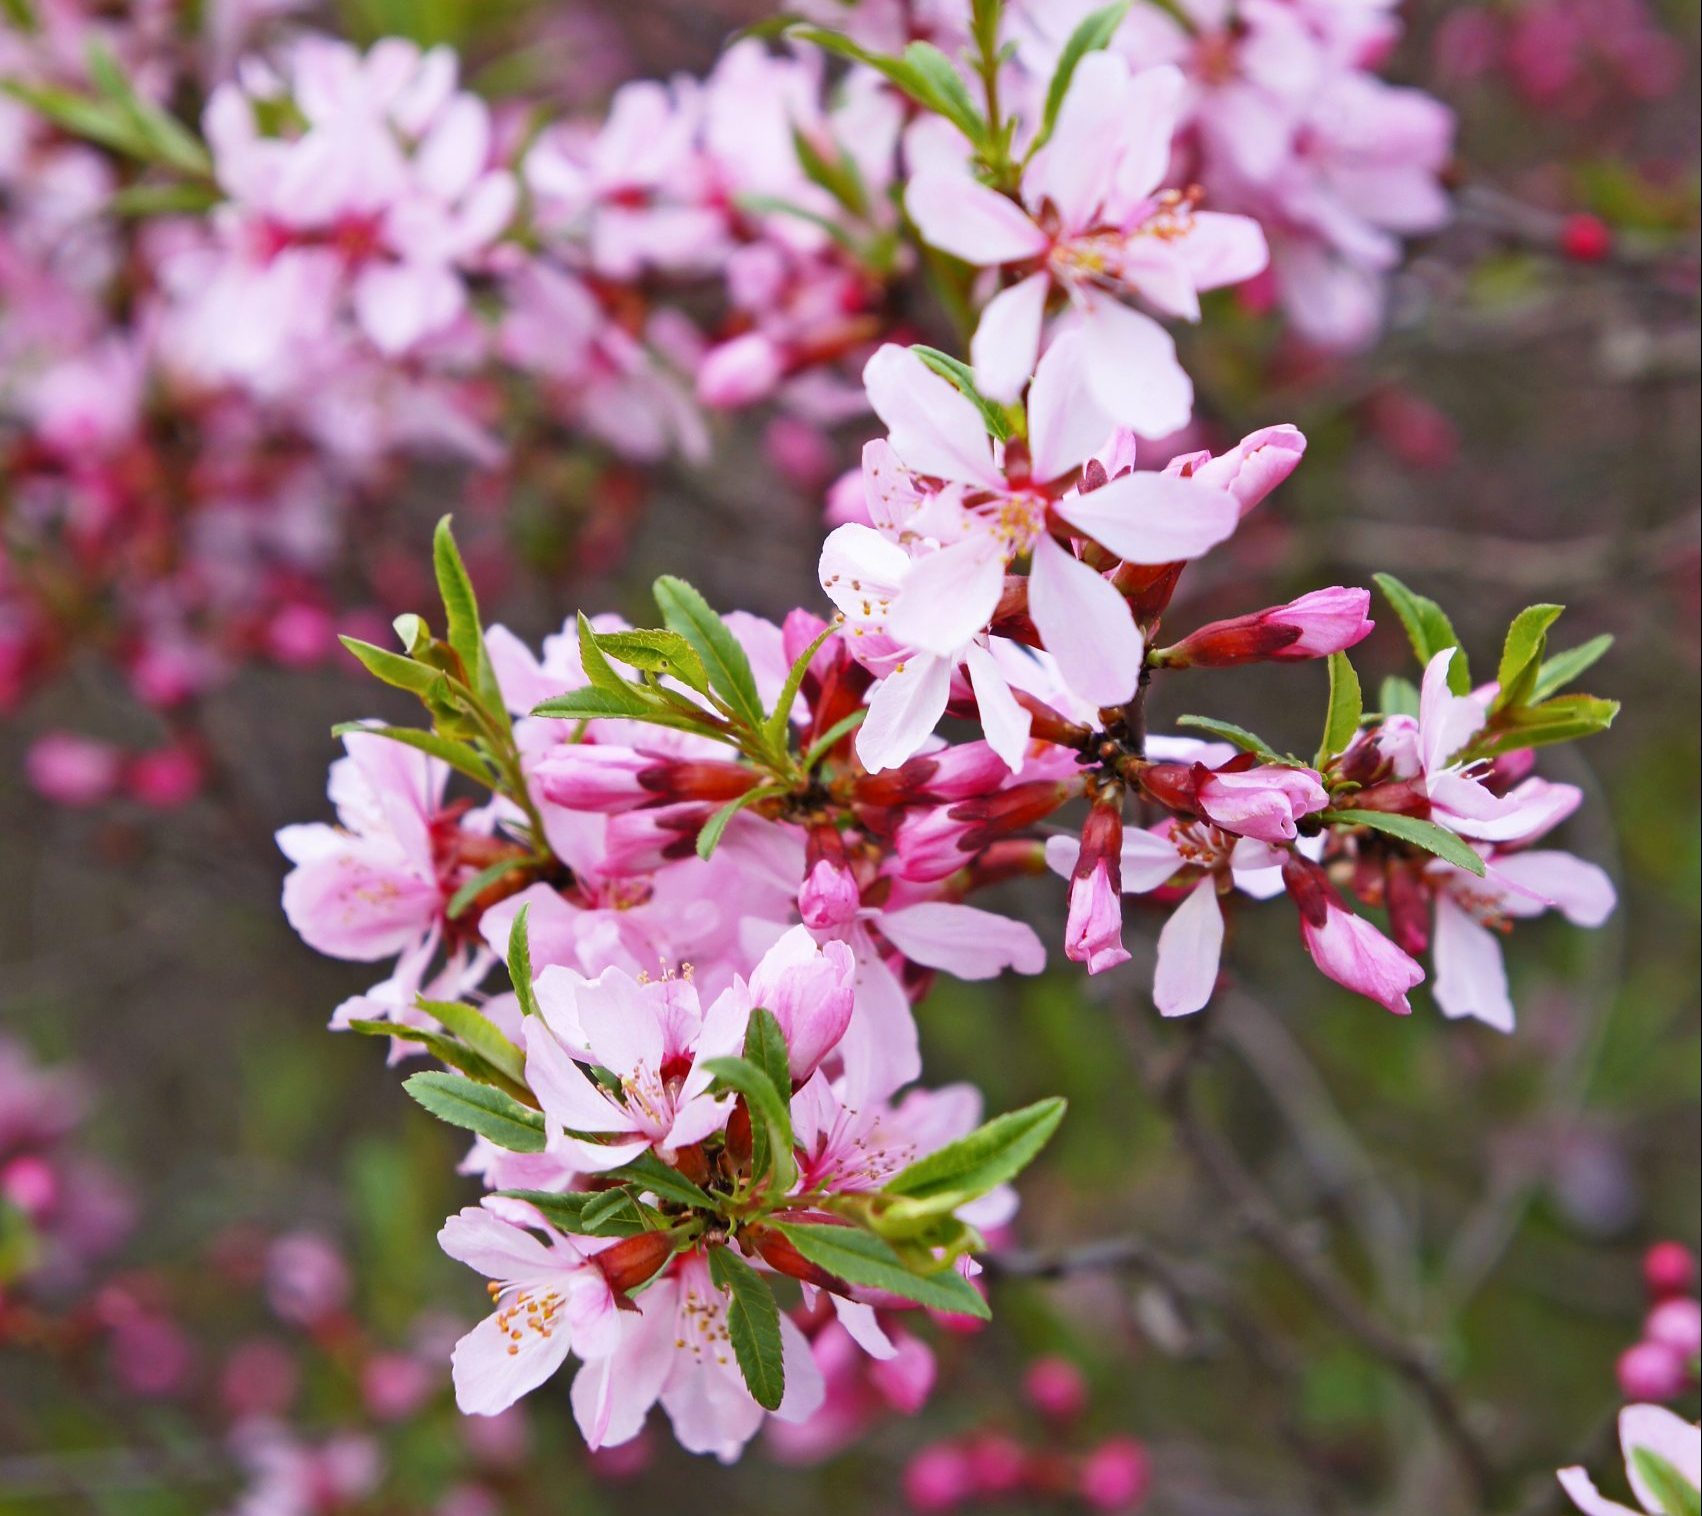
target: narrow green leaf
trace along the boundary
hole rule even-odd
[[[441,671],[431,666],[344,634],[338,640],[368,671],[383,682],[423,697],[444,678]]]
[[[1659,1505],[1659,1516],[1702,1516],[1702,1494],[1676,1466],[1648,1447],[1633,1447],[1630,1454],[1631,1464],[1641,1481],[1655,1497]]]
[[[951,61],[938,47],[926,42],[912,42],[904,49],[903,58],[922,92],[921,101],[951,121],[977,149],[988,144],[988,126],[972,98],[964,81]]]
[[[588,1197],[580,1212],[580,1225],[585,1234],[600,1236],[625,1236],[646,1229],[644,1214],[632,1195],[622,1188],[617,1187],[597,1192]]]
[[[709,1273],[716,1286],[728,1294],[726,1322],[738,1367],[753,1398],[768,1411],[776,1410],[783,1400],[785,1387],[784,1356],[777,1306],[767,1281],[727,1246],[719,1246],[708,1250]]]
[[[744,1096],[754,1122],[761,1121],[768,1126],[769,1164],[773,1193],[786,1193],[796,1178],[796,1165],[793,1153],[793,1136],[789,1113],[789,1088],[783,1095],[765,1070],[743,1058],[723,1057],[708,1060],[704,1066],[722,1086]]]
[[[427,1110],[447,1123],[470,1130],[511,1152],[534,1153],[545,1151],[546,1131],[543,1116],[496,1089],[456,1075],[429,1072],[414,1075],[404,1081],[404,1089]]]
[[[496,1025],[478,1009],[463,1002],[445,1002],[416,997],[416,1006],[439,1021],[442,1025],[514,1083],[523,1087],[525,1083],[524,1057],[520,1049],[506,1037]]]
[[[1529,695],[1531,703],[1541,702],[1579,677],[1609,651],[1614,641],[1612,634],[1601,634],[1579,646],[1556,655],[1543,663]]]
[[[578,615],[578,649],[582,668],[593,689],[608,693],[621,700],[634,699],[645,705],[650,703],[646,697],[634,691],[632,683],[613,667],[605,655],[600,639],[582,610]]]
[[[1516,616],[1508,629],[1497,675],[1499,690],[1492,709],[1496,710],[1527,703],[1545,655],[1547,631],[1563,612],[1564,606],[1544,603],[1527,607]]]
[[[832,156],[820,150],[807,134],[794,124],[791,135],[795,154],[806,177],[825,191],[844,209],[857,218],[867,218],[870,209],[867,191],[855,160],[835,142],[831,142]]]
[[[506,724],[506,710],[485,645],[475,592],[452,533],[450,515],[443,516],[434,531],[433,548],[434,570],[446,613],[446,639],[462,663],[468,687],[477,694],[490,716]]]
[[[1372,576],[1403,624],[1418,661],[1426,667],[1436,654],[1449,647],[1460,649],[1449,666],[1448,687],[1456,695],[1469,694],[1471,683],[1468,659],[1449,619],[1436,602],[1414,592],[1386,572]]]
[[[656,581],[653,592],[667,627],[683,636],[703,661],[710,684],[737,716],[754,729],[760,729],[765,714],[746,653],[723,620],[688,582],[673,576],[663,576]]]
[[[785,215],[813,224],[854,257],[859,256],[858,240],[847,227],[818,211],[779,196],[752,194],[739,194],[734,197],[734,202],[739,209],[753,215]]]
[[[591,634],[599,650],[610,658],[661,677],[672,676],[701,694],[709,688],[707,673],[700,658],[687,640],[674,631],[657,629]],[[589,625],[582,618],[581,637],[585,636]]]
[[[926,366],[949,382],[976,406],[989,433],[1001,441],[1007,441],[1011,435],[1011,427],[1002,407],[982,395],[975,386],[970,367],[938,349],[920,344],[912,344],[910,349]]]
[[[171,215],[201,215],[220,204],[223,197],[215,186],[201,181],[166,183],[141,183],[127,186],[116,192],[108,203],[108,209],[118,216],[137,218]]]
[[[634,1161],[607,1173],[604,1177],[615,1180],[630,1182],[637,1190],[651,1192],[659,1199],[692,1208],[714,1209],[717,1203],[714,1197],[662,1160],[653,1152],[646,1152]]]
[[[1321,769],[1332,759],[1345,751],[1355,738],[1363,715],[1363,697],[1359,679],[1345,652],[1336,652],[1328,658],[1329,682],[1329,703],[1322,740],[1317,754],[1315,766]]]
[[[540,1013],[534,985],[529,944],[528,922],[530,902],[520,907],[511,926],[507,950],[507,969],[523,1015],[535,1015]]]
[[[993,1118],[972,1133],[916,1161],[891,1178],[883,1188],[885,1194],[922,1199],[948,1194],[959,1197],[957,1205],[979,1196],[1014,1177],[1036,1157],[1060,1124],[1068,1103],[1059,1096]]]
[[[529,856],[516,856],[503,859],[486,867],[463,883],[451,897],[444,912],[449,920],[458,919],[488,888],[517,869],[529,867],[535,860]]]
[[[986,1302],[961,1274],[950,1268],[934,1274],[918,1274],[909,1269],[886,1240],[860,1227],[810,1223],[771,1223],[808,1260],[850,1284],[875,1288],[931,1309],[987,1319],[990,1315]]]
[[[204,176],[211,174],[211,160],[201,141],[183,125],[138,94],[113,55],[98,41],[87,48],[86,61],[91,80],[131,125],[147,156],[191,175]]]
[[[354,733],[367,734],[398,742],[441,760],[452,768],[487,788],[493,785],[493,774],[484,760],[470,744],[445,738],[433,732],[420,729],[383,726],[357,721],[339,723],[332,728],[332,735],[339,738]]]
[[[1057,67],[1049,84],[1043,110],[1041,127],[1034,144],[1035,150],[1043,146],[1050,138],[1077,68],[1083,57],[1107,46],[1131,8],[1129,0],[1121,0],[1089,14],[1077,25],[1062,49]]]
[[[456,1069],[481,1086],[488,1086],[515,1097],[525,1091],[525,1085],[512,1080],[472,1048],[432,1029],[388,1021],[358,1018],[348,1022],[349,1029],[365,1036],[395,1038],[420,1045],[429,1054],[450,1067]]]
[[[867,707],[862,707],[837,722],[813,741],[803,755],[803,764],[806,770],[812,769],[842,740],[858,728],[867,716]]]
[[[151,157],[149,146],[125,115],[109,103],[54,86],[28,84],[18,80],[0,81],[0,90],[73,135],[144,161]]]
[[[1348,808],[1323,812],[1321,818],[1324,822],[1364,826],[1418,847],[1481,878],[1485,872],[1484,860],[1469,845],[1454,833],[1431,821],[1403,814]]]
[[[765,720],[763,731],[764,739],[772,747],[779,749],[784,747],[790,724],[792,708],[814,658],[829,637],[834,634],[836,627],[830,623],[793,662],[773,709]]]
[[[754,1008],[749,1019],[743,1047],[744,1060],[763,1072],[784,1102],[789,1102],[792,1088],[788,1050],[784,1034],[777,1020],[769,1010],[761,1006]],[[767,1173],[771,1166],[768,1123],[753,1123],[751,1164],[754,1173]]]
[[[721,806],[710,816],[701,829],[696,840],[696,850],[700,858],[708,860],[713,854],[732,819],[741,811],[752,804],[784,792],[781,785],[766,785],[755,787]]]
[[[1487,757],[1521,748],[1553,745],[1594,735],[1610,727],[1620,708],[1619,702],[1581,694],[1554,697],[1537,704],[1499,713],[1495,729],[1487,738],[1478,740],[1470,750],[1472,757]]]
[[[1176,724],[1205,732],[1270,762],[1289,765],[1293,761],[1278,753],[1254,733],[1232,723],[1198,715],[1184,715],[1176,719]]]
[[[563,1232],[579,1235],[589,1235],[593,1229],[582,1221],[587,1208],[608,1192],[598,1191],[563,1193],[525,1189],[496,1190],[498,1195],[523,1201],[536,1207],[551,1225]],[[628,1209],[602,1219],[598,1236],[629,1236],[653,1229],[643,1212],[617,1189],[614,1194],[621,1195],[629,1202]]]
[[[531,710],[534,716],[572,719],[649,719],[656,708],[632,685],[624,684],[620,689],[590,687],[569,691],[540,703]]]

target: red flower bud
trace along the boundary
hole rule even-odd
[[[611,1289],[618,1297],[651,1279],[672,1255],[675,1249],[672,1237],[666,1232],[644,1232],[621,1240],[593,1256],[592,1260],[604,1276]]]

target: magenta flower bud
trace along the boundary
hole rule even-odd
[[[1066,955],[1073,961],[1085,963],[1090,974],[1103,973],[1130,958],[1122,943],[1121,862],[1123,819],[1115,803],[1096,804],[1083,828],[1081,847],[1071,881],[1066,929]]]
[[[60,1195],[60,1183],[56,1172],[46,1159],[34,1154],[25,1154],[14,1159],[0,1170],[0,1196],[31,1220],[38,1223],[44,1221],[56,1206]]]
[[[1346,908],[1320,868],[1292,854],[1283,866],[1283,883],[1298,907],[1303,944],[1319,970],[1331,980],[1384,1006],[1393,1014],[1411,1014],[1407,992],[1425,978],[1423,968],[1368,921]]]
[[[854,1009],[856,967],[853,952],[844,942],[817,943],[806,926],[795,927],[785,933],[754,967],[748,985],[751,1005],[768,1009],[775,1016],[787,1041],[789,1069],[796,1084],[804,1082],[841,1041]]]
[[[1654,1244],[1646,1251],[1642,1263],[1645,1284],[1651,1296],[1657,1300],[1686,1294],[1694,1287],[1697,1276],[1695,1256],[1685,1244],[1675,1241],[1663,1241]]]
[[[697,373],[697,396],[704,405],[715,408],[736,408],[755,403],[770,394],[783,376],[784,366],[781,355],[771,340],[759,333],[747,333],[715,348],[707,354]]]
[[[1078,1494],[1093,1511],[1120,1512],[1132,1510],[1143,1501],[1150,1487],[1151,1475],[1149,1458],[1143,1446],[1132,1438],[1118,1437],[1109,1439],[1088,1455],[1081,1468],[1078,1478]]]
[[[1086,1409],[1088,1398],[1086,1381],[1077,1365],[1060,1355],[1049,1355],[1036,1359],[1029,1367],[1024,1378],[1024,1393],[1031,1404],[1043,1415],[1055,1420],[1069,1420],[1078,1416]]]
[[[1172,667],[1221,667],[1260,661],[1301,661],[1330,655],[1358,644],[1375,626],[1367,617],[1369,592],[1358,588],[1332,587],[1307,594],[1290,603],[1243,616],[1206,624],[1162,653],[1162,661]]]
[[[826,930],[843,925],[854,918],[860,905],[860,893],[854,877],[848,868],[824,857],[811,867],[798,895],[798,908],[805,924],[817,930]]]
[[[913,1457],[904,1470],[902,1481],[904,1496],[914,1511],[929,1516],[954,1510],[968,1500],[974,1491],[974,1481],[968,1455],[960,1448],[947,1442],[923,1450]]]
[[[1678,1352],[1687,1363],[1702,1352],[1702,1304],[1694,1299],[1675,1297],[1663,1301],[1652,1310],[1646,1320],[1644,1334],[1645,1340],[1663,1344]]]
[[[1215,457],[1197,454],[1171,460],[1166,473],[1181,473],[1227,490],[1236,499],[1243,517],[1283,482],[1298,467],[1306,448],[1306,438],[1295,426],[1284,424],[1257,430],[1228,451]]]
[[[1661,1402],[1675,1399],[1684,1393],[1688,1383],[1688,1372],[1684,1356],[1665,1343],[1645,1341],[1634,1345],[1621,1354],[1616,1364],[1616,1378],[1622,1394],[1632,1402]]]
[[[197,752],[188,746],[177,743],[137,755],[128,766],[124,779],[125,787],[132,797],[142,804],[156,810],[172,810],[187,804],[199,795],[207,779],[206,766]]]
[[[1315,771],[1276,765],[1265,765],[1245,771],[1211,773],[1200,779],[1196,787],[1196,804],[1205,817],[1226,831],[1276,844],[1295,840],[1297,833],[1296,823],[1301,817],[1326,808],[1330,800]]]
[[[535,783],[543,799],[570,810],[610,814],[632,809],[656,798],[639,783],[639,775],[657,766],[658,758],[627,746],[583,744],[564,745],[540,761],[532,772]]]
[[[972,854],[961,845],[971,827],[979,824],[955,818],[951,804],[907,811],[893,836],[900,877],[913,882],[932,883],[945,879],[969,863]]]
[[[1010,1437],[999,1433],[987,1433],[975,1438],[967,1450],[970,1473],[978,1495],[996,1498],[1012,1494],[1023,1488],[1028,1462],[1027,1456],[1021,1446]]]
[[[437,1382],[433,1367],[420,1358],[404,1353],[384,1352],[373,1355],[362,1368],[360,1384],[363,1403],[370,1416],[379,1421],[399,1421],[411,1415],[422,1406],[435,1390]]]
[[[705,805],[689,802],[627,811],[612,815],[605,832],[605,853],[602,866],[608,875],[632,875],[652,872],[670,860],[692,854],[695,837],[711,813]]]

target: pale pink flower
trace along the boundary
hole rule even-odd
[[[1395,1015],[1411,1014],[1407,992],[1425,979],[1423,967],[1368,921],[1346,907],[1320,868],[1290,853],[1283,863],[1282,880],[1297,905],[1303,944],[1321,972],[1335,982],[1384,1006]]]
[[[1084,382],[1104,413],[1146,437],[1165,436],[1188,423],[1193,387],[1175,358],[1174,344],[1157,321],[1121,303],[1120,297],[1137,296],[1166,314],[1197,320],[1199,291],[1244,281],[1264,269],[1268,255],[1259,225],[1244,217],[1197,211],[1188,197],[1159,191],[1169,164],[1184,78],[1170,66],[1132,73],[1122,57],[1099,51],[1080,60],[1051,138],[1024,170],[1021,206],[961,173],[925,169],[910,180],[905,205],[926,241],[975,265],[1038,268],[988,304],[971,347],[978,387],[995,400],[1014,401],[1036,364],[1048,302],[1054,291],[1065,293],[1076,309],[1074,328],[1081,333]]]
[[[1694,1491],[1702,1486],[1702,1429],[1658,1405],[1637,1404],[1624,1407],[1619,1416],[1620,1439],[1626,1462],[1626,1474],[1643,1514],[1658,1516],[1668,1508],[1639,1472],[1632,1456],[1635,1450],[1646,1450],[1664,1460]],[[1641,1516],[1637,1509],[1602,1497],[1584,1469],[1575,1467],[1559,1471],[1558,1477],[1565,1492],[1586,1516]]]
[[[543,1237],[476,1205],[447,1219],[437,1238],[445,1253],[492,1279],[493,1313],[458,1341],[452,1361],[457,1406],[464,1414],[497,1415],[554,1374],[572,1351],[585,1361],[613,1352],[620,1336],[614,1292],[594,1261],[572,1240],[539,1225]]]

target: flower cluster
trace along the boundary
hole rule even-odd
[[[1002,403],[1016,397],[1047,334],[1077,333],[1085,381],[1108,415],[1150,438],[1178,430],[1191,416],[1192,386],[1159,319],[1197,321],[1201,292],[1276,275],[1304,335],[1364,339],[1399,236],[1433,228],[1446,208],[1433,179],[1448,142],[1446,113],[1366,71],[1393,35],[1388,16],[1275,0],[1238,18],[1189,13],[1184,31],[1150,7],[931,6],[896,37],[873,3],[840,16],[849,33],[798,24],[783,48],[738,41],[705,77],[623,84],[600,117],[544,115],[522,97],[488,100],[466,88],[454,53],[388,37],[365,50],[246,10],[219,19],[198,61],[150,7],[121,23],[69,0],[0,44],[0,190],[5,196],[0,295],[15,315],[0,346],[7,533],[0,565],[0,708],[11,709],[90,645],[119,668],[164,738],[140,754],[109,753],[111,782],[92,786],[62,746],[43,755],[43,794],[83,802],[121,791],[164,804],[195,792],[215,762],[199,738],[195,702],[248,662],[320,666],[343,630],[405,597],[405,572],[368,552],[418,462],[467,471],[488,496],[556,493],[564,447],[587,454],[592,499],[627,499],[641,486],[630,467],[708,456],[715,413],[766,403],[775,459],[810,484],[833,472],[827,430],[864,409],[857,371],[881,342],[907,330],[924,280],[976,330],[972,353],[981,390]],[[605,502],[568,529],[602,541],[631,513]],[[202,99],[196,131],[162,102]]]

